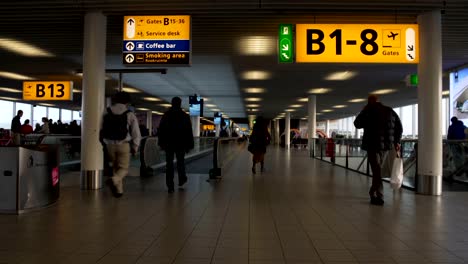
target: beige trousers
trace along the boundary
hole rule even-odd
[[[118,193],[123,193],[123,181],[124,177],[128,174],[130,159],[130,144],[107,144],[107,148],[110,160],[112,162],[113,174],[112,178],[113,182],[117,189]]]

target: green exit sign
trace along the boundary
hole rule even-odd
[[[413,86],[417,86],[419,82],[418,75],[416,74],[411,74],[410,77],[410,84]]]
[[[293,57],[293,25],[291,24],[280,24],[279,29],[278,54],[280,63],[292,63],[294,62]]]

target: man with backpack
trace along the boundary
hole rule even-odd
[[[123,180],[128,172],[130,160],[130,154],[134,155],[137,153],[139,146],[141,137],[139,129],[138,121],[134,113],[127,109],[130,102],[130,95],[125,92],[118,92],[113,99],[113,105],[107,109],[103,118],[102,131],[101,135],[106,146],[107,152],[112,165],[113,175],[106,183],[111,190],[113,195],[117,198],[121,197],[123,194]]]

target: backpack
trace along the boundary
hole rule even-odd
[[[103,122],[103,138],[111,140],[123,140],[127,138],[128,132],[128,127],[127,114],[130,110],[125,111],[123,114],[119,115],[114,114],[111,110],[111,108],[107,108],[107,114],[104,115]]]

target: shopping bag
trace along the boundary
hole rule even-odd
[[[394,159],[392,168],[391,172],[391,176],[390,181],[391,188],[395,189],[395,190],[400,188],[402,184],[403,180],[403,176],[404,172],[403,167],[403,159],[397,156]]]

